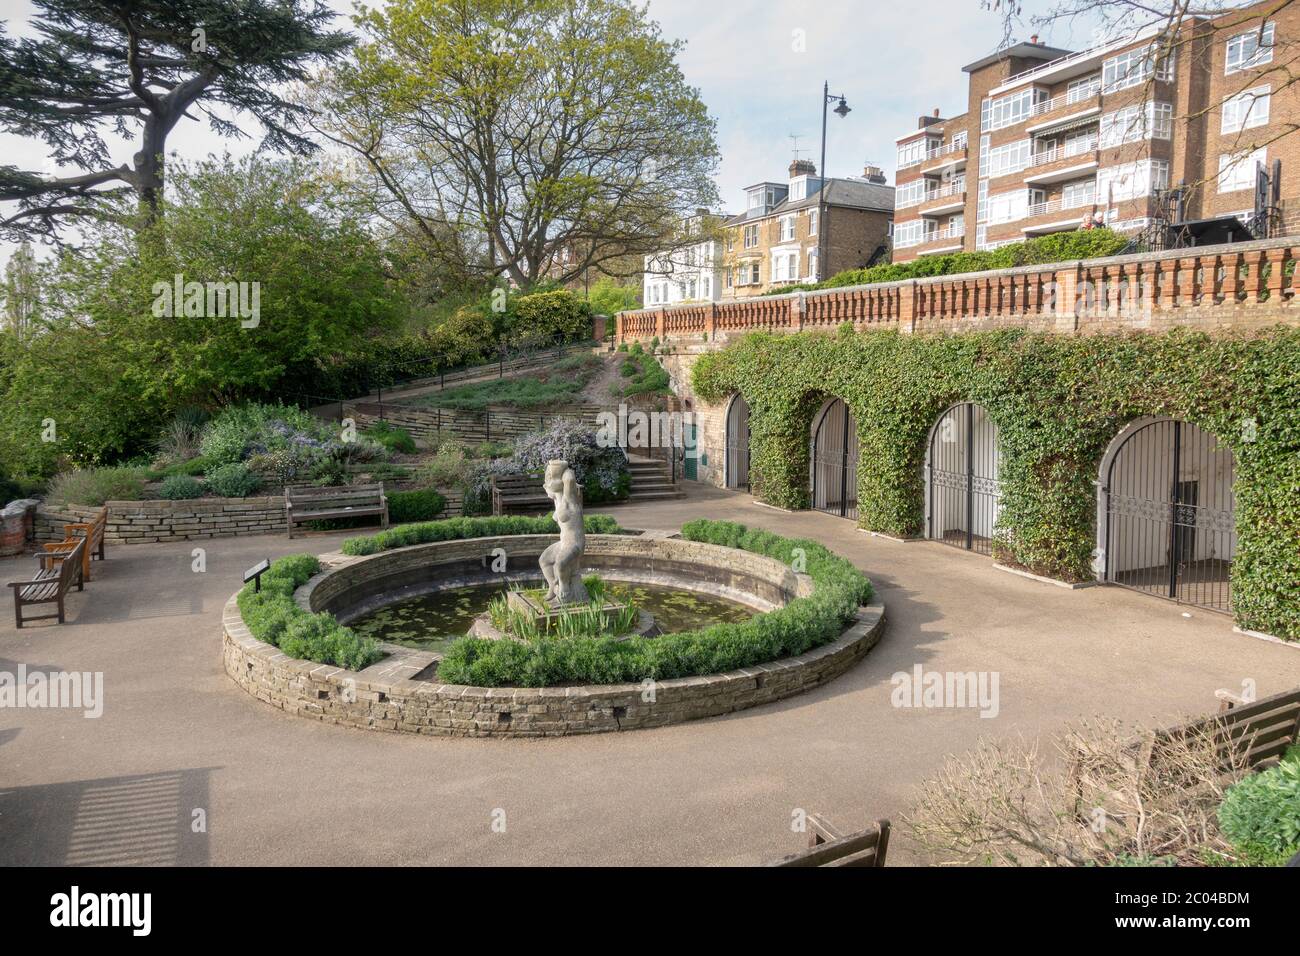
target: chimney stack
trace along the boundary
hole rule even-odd
[[[863,178],[868,182],[874,184],[884,185],[887,181],[882,169],[877,166],[868,164],[864,167]]]
[[[1039,45],[1039,37],[1036,33],[1035,35],[1031,35],[1029,42],[1034,45]]]
[[[789,165],[789,177],[792,180],[802,175],[812,176],[816,176],[816,165],[809,160],[803,159],[796,159]]]

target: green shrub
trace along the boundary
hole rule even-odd
[[[646,394],[667,393],[671,391],[670,376],[652,353],[641,349],[640,343],[636,343],[620,368],[622,376],[631,380],[620,392],[625,397]]]
[[[467,476],[469,468],[467,451],[465,445],[457,439],[448,439],[442,441],[433,455],[421,465],[418,474],[419,480],[432,486],[448,488],[460,486]]]
[[[159,490],[159,496],[166,500],[187,500],[201,497],[204,492],[204,485],[192,476],[178,474],[169,476],[164,479]]]
[[[1293,747],[1278,765],[1245,778],[1229,788],[1217,813],[1222,832],[1239,850],[1288,857],[1300,851],[1300,747]]]
[[[201,455],[188,460],[178,461],[168,465],[161,470],[162,476],[179,475],[188,475],[194,477],[203,475],[209,466],[208,460]]]
[[[820,283],[805,283],[783,286],[764,295],[788,294],[795,291],[852,286],[1010,268],[1025,265],[1040,265],[1119,255],[1129,243],[1129,237],[1108,229],[1094,229],[1057,233],[993,249],[926,256],[904,263],[892,263],[841,272]]]
[[[611,317],[622,311],[640,308],[641,286],[620,285],[608,277],[603,277],[592,284],[587,294],[587,300],[593,312]]]
[[[307,412],[293,406],[247,403],[226,408],[209,422],[204,430],[201,445],[202,454],[215,466],[240,461],[253,454],[293,448],[303,448],[319,451],[336,437],[325,425]]]
[[[569,341],[591,338],[593,326],[591,309],[587,302],[569,290],[559,289],[522,295],[512,300],[513,321],[511,330],[526,330],[529,335],[541,341]]]
[[[342,553],[352,556],[362,556],[411,545],[471,538],[511,535],[558,534],[558,527],[551,517],[503,516],[459,517],[407,525],[386,530],[374,535],[347,539],[341,546]],[[616,520],[609,515],[585,515],[584,528],[588,534],[617,534],[622,532]]]
[[[549,686],[567,683],[620,683],[659,680],[722,672],[799,654],[836,639],[872,592],[870,582],[854,565],[811,540],[789,539],[734,523],[701,519],[684,524],[681,533],[684,538],[763,554],[792,565],[799,558],[816,586],[809,597],[795,599],[783,608],[742,621],[648,639],[635,636],[622,640],[606,637],[543,640],[529,643],[462,638],[451,644],[437,673],[440,681],[477,686]]]
[[[379,420],[365,430],[364,435],[377,442],[390,451],[406,454],[413,454],[417,451],[415,440],[406,430],[392,425],[385,421]]]
[[[350,629],[343,626],[330,614],[313,614],[298,607],[293,598],[293,592],[321,569],[318,560],[312,555],[300,554],[277,559],[262,576],[260,592],[254,590],[254,583],[249,583],[239,593],[237,602],[245,625],[257,639],[276,646],[289,656],[360,671],[384,656],[373,638],[361,638]]]
[[[231,463],[214,468],[207,476],[207,485],[214,494],[221,497],[242,498],[249,496],[258,489],[261,483],[260,477],[253,473],[244,463]]]
[[[47,502],[52,505],[74,504],[79,505],[99,506],[110,500],[134,501],[142,499],[147,478],[147,469],[133,466],[91,468],[59,474],[50,483]]]
[[[432,520],[442,516],[446,506],[446,498],[435,490],[425,489],[423,490],[387,492],[390,522],[397,524]]]

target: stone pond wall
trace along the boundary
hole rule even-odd
[[[440,736],[542,737],[655,727],[737,711],[786,698],[825,683],[849,669],[871,649],[884,631],[884,609],[877,599],[865,606],[837,640],[802,655],[719,674],[636,684],[534,688],[488,688],[441,684],[436,680],[436,654],[384,645],[390,656],[361,672],[294,659],[253,637],[244,624],[233,596],[223,614],[224,665],[229,676],[252,696],[294,715],[360,728]],[[417,546],[363,558],[328,557],[331,565],[295,595],[301,605],[316,609],[330,604],[346,594],[361,595],[389,569],[400,572],[437,555],[439,564],[462,566],[504,543],[511,555],[527,552],[531,557],[554,537],[528,535],[528,540],[486,539]],[[588,545],[611,559],[641,557],[665,544],[672,563],[731,568],[737,576],[765,576],[771,588],[807,593],[809,579],[770,559],[740,551],[678,541],[591,536]]]

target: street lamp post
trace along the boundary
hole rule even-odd
[[[818,171],[820,178],[818,210],[818,225],[817,264],[815,280],[819,282],[823,279],[824,245],[823,241],[826,215],[825,190],[827,185],[826,167],[826,141],[828,104],[837,99],[838,104],[833,111],[843,119],[851,110],[844,95],[833,95],[829,93],[828,81],[824,83],[822,109],[821,164]]]

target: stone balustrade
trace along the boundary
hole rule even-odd
[[[1011,327],[1053,332],[1094,332],[1133,329],[1161,330],[1176,326],[1249,328],[1300,321],[1300,313],[1292,307],[1300,284],[1300,238],[1291,238],[1145,253],[1088,260],[748,298],[736,301],[620,312],[617,318],[617,341],[685,338],[724,341],[730,336],[754,331],[787,332],[835,328],[847,322],[858,328],[892,328],[906,334]]]

